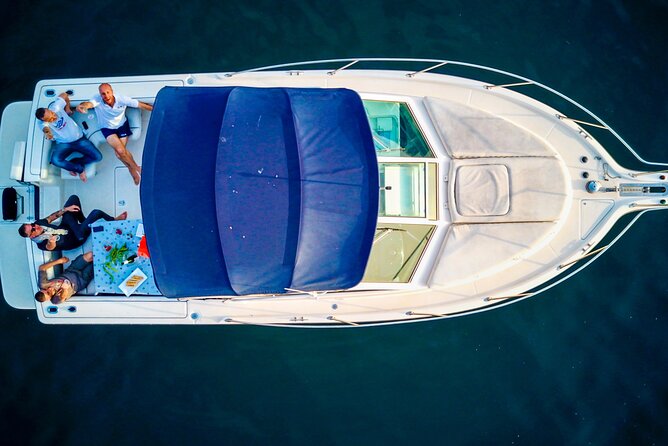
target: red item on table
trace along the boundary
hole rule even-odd
[[[141,238],[137,252],[137,255],[143,257],[150,258],[147,246],[146,239],[145,235]]]

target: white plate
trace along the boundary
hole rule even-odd
[[[119,285],[119,289],[128,297],[144,282],[147,278],[146,274],[138,268],[137,268]],[[135,278],[133,286],[129,286],[128,283],[132,278]]]

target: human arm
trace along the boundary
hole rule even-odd
[[[45,134],[45,138],[49,140],[53,140],[54,138],[53,134],[51,130],[48,126],[44,126],[42,129],[43,133]]]
[[[46,218],[47,223],[51,223],[58,218],[62,217],[66,212],[77,212],[80,210],[79,206],[75,205],[71,205],[64,208],[54,212],[48,216]]]
[[[64,109],[68,115],[71,115],[73,113],[71,109],[69,95],[66,93],[62,93],[58,96],[61,98],[65,101],[65,104]]]
[[[49,251],[53,251],[56,249],[57,245],[57,237],[55,236],[51,236],[47,239],[37,243],[38,248],[42,250]]]
[[[47,270],[58,265],[64,264],[68,262],[69,258],[65,257],[61,257],[61,258],[48,262],[39,266],[38,271],[38,282],[40,289],[45,289],[48,283]]]
[[[88,101],[83,101],[85,102],[80,103],[76,108],[78,112],[82,113],[86,113],[88,110],[89,109],[94,107],[95,106],[92,102]]]
[[[138,106],[137,107],[144,110],[151,111],[153,110],[153,105],[140,101],[136,101],[138,102]]]
[[[67,263],[69,261],[69,257],[64,256],[63,257],[50,261],[39,266],[39,271],[46,271],[54,266]]]

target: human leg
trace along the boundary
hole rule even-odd
[[[84,165],[77,161],[81,158],[75,158],[72,160],[66,160],[69,156],[78,151],[74,142],[68,143],[54,143],[52,148],[50,161],[53,165],[71,172],[81,173],[84,169]]]
[[[89,262],[85,260],[84,254],[80,254],[72,261],[66,270],[73,271],[77,271],[81,272],[86,266]]]
[[[67,207],[71,205],[77,205],[81,210],[81,205],[79,197],[76,195],[71,195],[66,201],[64,205],[64,207]]]
[[[129,138],[128,136],[122,136],[124,137],[119,137],[120,140],[125,147],[127,147],[127,143]],[[136,171],[140,176],[141,174],[141,166],[137,165],[136,166]],[[132,134],[130,131],[130,135]]]
[[[82,288],[86,288],[94,278],[94,266],[92,261],[91,261],[86,264],[86,265],[81,271],[81,273],[83,281]]]
[[[103,157],[101,153],[89,140],[83,137],[78,140],[72,143],[73,147],[74,147],[76,152],[80,153],[83,156],[77,159],[84,166],[88,164],[101,161]]]
[[[71,215],[75,217],[75,221],[78,223],[82,222],[85,219],[79,197],[76,195],[71,195],[62,207],[69,207],[67,206],[75,205],[79,207],[79,212],[66,212],[63,216],[64,222],[66,216]]]
[[[117,157],[128,169],[132,177],[135,184],[139,184],[140,180],[139,171],[139,167],[136,163],[131,153],[127,150],[125,145],[116,134],[110,134],[106,139],[109,144],[114,150]],[[127,141],[127,137],[123,139]]]
[[[81,156],[70,161],[73,163],[80,164],[82,169],[78,174],[79,178],[85,183],[87,180],[87,175],[85,169],[87,165],[101,161],[102,155],[98,149],[86,138],[83,137],[73,143],[76,149],[75,151],[81,155]],[[74,171],[69,173],[75,175]]]
[[[115,219],[114,218],[100,210],[94,209],[80,224],[69,225],[70,229],[74,234],[79,241],[85,240],[89,236],[91,231],[90,226],[93,223],[98,220],[103,219],[107,221],[111,221]]]
[[[77,286],[77,291],[85,288],[89,285],[93,278],[94,273],[94,269],[92,261],[93,259],[92,252],[88,252],[78,256],[70,265],[66,270],[76,273],[79,279]]]

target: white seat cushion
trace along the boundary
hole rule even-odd
[[[459,215],[466,216],[499,216],[507,214],[510,208],[509,191],[509,178],[507,166],[501,165],[467,165],[459,167],[456,171],[455,186],[455,202]]]

